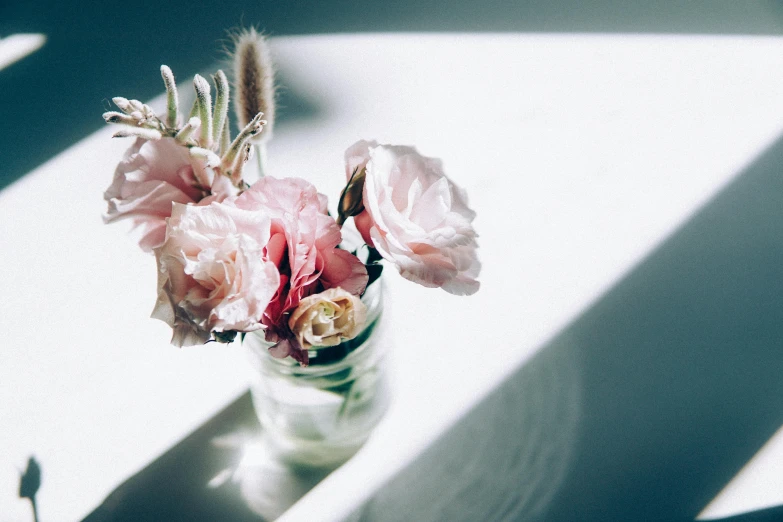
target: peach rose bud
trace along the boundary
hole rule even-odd
[[[338,287],[329,289],[302,299],[290,317],[289,326],[301,345],[303,349],[321,346],[334,346],[345,340],[354,338],[362,331],[366,318],[366,307],[359,298]]]

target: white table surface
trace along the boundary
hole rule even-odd
[[[366,448],[297,503],[281,520],[341,520],[349,515],[461,418],[681,225],[781,134],[783,123],[783,38],[599,35],[429,35],[405,34],[279,38],[272,41],[286,87],[318,108],[314,115],[280,125],[269,148],[269,172],[276,176],[302,176],[312,181],[335,202],[343,181],[342,152],[359,138],[416,146],[426,155],[441,157],[451,178],[466,188],[477,217],[483,266],[481,291],[468,299],[411,285],[394,274],[388,278],[394,324],[394,404]],[[74,520],[88,513],[118,484],[198,426],[245,389],[240,348],[211,346],[179,350],[168,346],[168,326],[148,318],[155,298],[155,261],[137,249],[122,227],[101,224],[102,194],[128,141],[111,139],[109,128],[88,137],[0,193],[0,271],[5,279],[0,308],[4,338],[0,364],[0,521],[30,520],[28,502],[16,498],[19,471],[32,453],[43,463],[44,483],[39,496],[41,520]],[[704,516],[718,516],[783,502],[783,492],[767,487],[768,495],[749,503],[740,491]],[[156,75],[158,63],[138,74]],[[756,483],[770,481],[769,473],[756,477]],[[563,424],[578,429],[576,416]],[[118,95],[133,97],[132,86]]]

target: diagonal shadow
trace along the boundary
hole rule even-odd
[[[207,487],[208,482],[228,466],[234,466],[239,457],[237,448],[222,448],[212,443],[215,439],[228,433],[256,433],[259,429],[249,392],[245,393],[222,411],[160,457],[119,486],[91,513],[85,518],[83,522],[135,522],[160,520],[175,521],[218,520],[236,522],[255,522],[263,520],[242,502],[239,487],[230,480],[216,488]]]
[[[731,184],[627,276],[424,453],[418,460],[398,474],[355,514],[357,521],[431,520],[467,521],[480,520],[692,520],[783,423],[783,176],[783,139],[778,140]]]

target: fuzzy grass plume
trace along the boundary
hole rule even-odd
[[[256,137],[254,143],[264,142],[271,137],[275,118],[275,104],[274,69],[270,51],[266,38],[254,29],[242,29],[234,38],[234,49],[232,58],[234,70],[235,94],[235,109],[240,128],[249,124],[259,112],[263,114],[267,123],[263,132]]]

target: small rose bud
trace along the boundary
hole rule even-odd
[[[361,167],[357,167],[342,192],[338,204],[338,217],[337,221],[338,225],[342,225],[348,218],[359,214],[364,210],[363,199],[363,191],[366,173],[365,169]]]
[[[299,304],[289,318],[289,327],[304,350],[314,346],[334,346],[345,340],[354,338],[360,333],[366,320],[366,307],[358,297],[340,288],[330,288],[320,293],[309,296],[301,300]]]

